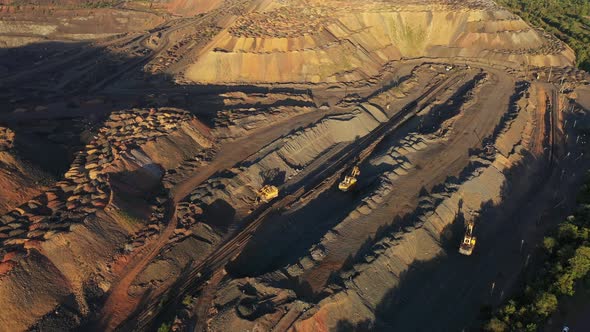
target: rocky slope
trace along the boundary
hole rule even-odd
[[[331,82],[354,81],[376,75],[384,64],[393,60],[413,58],[453,58],[458,62],[462,58],[476,58],[488,63],[502,63],[518,66],[525,64],[535,66],[561,66],[571,64],[574,58],[573,51],[556,39],[530,27],[518,17],[488,1],[446,2],[425,1],[389,2],[348,3],[340,1],[304,4],[292,1],[284,3],[272,3],[268,7],[241,17],[226,31],[221,32],[205,54],[186,70],[186,77],[195,82]]]
[[[93,299],[109,288],[112,268],[116,261],[143,244],[158,230],[159,214],[163,213],[167,195],[160,181],[166,169],[174,168],[200,150],[211,147],[211,142],[196,119],[186,112],[174,109],[124,111],[112,114],[90,143],[76,157],[64,179],[40,195],[1,216],[1,235],[0,292],[5,310],[0,316],[3,326],[14,331],[27,329],[50,313],[60,316],[59,308],[68,302],[62,313],[75,321],[79,315],[86,314]]]
[[[499,127],[496,135],[490,138],[494,143],[479,154],[473,156],[470,166],[466,169],[461,178],[447,182],[434,193],[420,197],[420,205],[410,224],[399,231],[390,233],[374,242],[373,246],[351,270],[342,273],[341,278],[345,288],[319,303],[319,310],[310,317],[295,324],[293,329],[297,331],[318,331],[317,323],[332,329],[346,321],[354,326],[377,326],[383,329],[394,320],[395,313],[386,313],[387,301],[401,301],[389,299],[389,293],[400,286],[413,267],[424,261],[432,260],[441,255],[447,255],[444,245],[450,229],[457,220],[477,220],[480,213],[484,212],[487,206],[499,206],[503,198],[503,191],[509,184],[506,174],[530,153],[531,136],[537,119],[535,107],[523,99],[511,115],[505,117],[503,124]],[[359,312],[358,307],[367,309]]]
[[[91,9],[65,9],[58,7],[42,7],[29,6],[17,7],[0,5],[0,47],[17,47],[29,44],[34,42],[59,40],[72,41],[91,40],[113,36],[125,33],[144,31],[164,22],[162,17],[152,13],[127,10],[103,8]]]
[[[14,150],[14,146],[15,132],[8,128],[0,127],[0,187],[4,189],[0,193],[0,213],[5,213],[41,192],[40,183],[42,180],[42,172],[36,169],[32,166],[22,161],[16,154]]]
[[[319,1],[178,1],[157,3],[187,17],[166,21],[151,13],[114,9],[61,11],[49,6],[24,9],[8,5],[13,14],[0,18],[0,41],[10,48],[0,51],[16,61],[0,61],[0,70],[22,86],[2,96],[8,111],[1,116],[0,153],[0,198],[0,307],[0,326],[8,330],[154,330],[163,322],[181,330],[273,330],[278,331],[411,330],[412,323],[426,330],[460,330],[475,319],[500,271],[516,277],[526,252],[517,249],[540,214],[567,213],[568,189],[581,173],[562,183],[562,177],[587,159],[584,107],[588,108],[588,76],[574,67],[571,49],[487,0]],[[465,221],[475,221],[479,242],[474,255],[466,258],[456,253]],[[48,169],[53,166],[61,179],[38,185],[39,178],[23,156]],[[16,45],[43,40],[98,39],[117,34],[94,43],[60,43],[11,48]],[[277,186],[281,195],[266,204],[257,200],[257,191],[268,183]],[[356,186],[345,193],[337,185],[354,166],[361,170]],[[530,218],[513,218],[513,211],[536,200]],[[540,187],[556,197],[537,194]]]
[[[531,173],[541,170],[546,156],[539,146],[541,138],[547,134],[543,126],[545,109],[543,89],[520,83],[509,110],[497,113],[498,125],[491,121],[482,147],[472,151],[461,165],[457,176],[450,176],[428,191],[424,187],[416,199],[417,206],[402,218],[393,218],[387,210],[396,211],[394,205],[414,203],[399,192],[408,189],[406,179],[411,179],[415,189],[422,157],[433,158],[449,144],[460,151],[456,135],[470,127],[469,114],[483,105],[477,96],[493,88],[496,83],[484,74],[475,78],[462,102],[449,101],[453,113],[448,114],[444,102],[437,108],[425,109],[420,115],[421,128],[393,138],[361,168],[371,174],[373,166],[376,173],[361,179],[370,184],[338,220],[335,226],[327,230],[323,237],[293,263],[256,277],[229,279],[220,285],[215,299],[211,305],[215,312],[208,324],[211,329],[269,329],[303,331],[363,330],[377,328],[383,330],[391,329],[398,315],[391,308],[403,309],[403,301],[412,301],[413,295],[391,295],[411,280],[409,276],[417,267],[447,256],[460,236],[464,220],[476,220],[481,229],[497,227],[498,221],[480,217],[518,192],[526,192],[526,188],[510,191],[519,176],[524,176],[521,165],[526,162]],[[371,234],[365,243],[353,250],[355,233]],[[319,205],[306,216],[313,219],[316,212],[326,215],[319,206],[331,203],[320,195]],[[343,250],[354,253],[343,266],[337,261]],[[287,220],[303,223],[296,211],[302,207],[296,209]],[[296,236],[297,226],[291,226],[291,236]],[[448,173],[454,167],[442,165]],[[263,264],[244,261],[238,264]],[[530,164],[531,157],[539,162]],[[322,276],[331,272],[329,279]]]

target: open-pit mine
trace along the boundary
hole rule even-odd
[[[410,331],[481,331],[483,308],[496,308],[514,291],[522,271],[538,259],[536,253],[546,231],[571,213],[590,162],[590,76],[575,67],[576,54],[569,46],[489,0],[172,0],[77,7],[75,1],[0,3],[0,331]]]

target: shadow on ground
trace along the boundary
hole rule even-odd
[[[480,331],[482,322],[489,318],[492,308],[502,303],[514,288],[522,287],[522,272],[528,272],[535,263],[535,244],[523,241],[533,228],[548,228],[554,226],[561,218],[545,220],[546,224],[539,226],[539,217],[545,213],[540,208],[537,213],[530,210],[545,200],[545,208],[552,206],[552,196],[543,193],[553,193],[556,182],[548,179],[559,173],[554,169],[548,169],[546,160],[526,154],[523,162],[508,170],[505,174],[508,180],[502,188],[502,203],[496,206],[490,202],[484,203],[475,231],[478,241],[473,256],[463,256],[456,252],[464,231],[458,215],[456,220],[442,232],[444,240],[441,244],[444,252],[432,260],[412,263],[406,272],[399,276],[400,281],[398,286],[387,291],[374,309],[375,319],[369,319],[358,322],[343,320],[337,323],[335,331]],[[352,267],[371,251],[378,238],[367,242],[364,249],[352,257],[347,266]],[[561,209],[553,212],[565,216],[568,209]],[[392,230],[384,230],[383,235],[392,234]]]

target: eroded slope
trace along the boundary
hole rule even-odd
[[[198,61],[187,69],[186,77],[195,82],[328,82],[357,81],[377,74],[382,66],[389,61],[405,58],[463,58],[478,58],[489,63],[507,63],[518,66],[525,64],[535,66],[561,66],[571,64],[574,58],[573,52],[558,40],[530,27],[518,17],[490,2],[443,3],[419,1],[406,4],[402,3],[372,2],[366,3],[328,2],[305,4],[290,2],[283,4],[273,4],[263,10],[253,12],[240,18],[227,30],[220,33],[206,52]]]

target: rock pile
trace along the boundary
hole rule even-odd
[[[251,13],[239,18],[226,34],[220,34],[209,51],[200,56],[185,72],[186,78],[201,83],[292,82],[361,82],[378,74],[386,63],[393,60],[421,58],[425,57],[479,59],[499,64],[543,66],[569,66],[575,61],[575,54],[571,49],[543,32],[534,29],[508,11],[499,7],[492,1],[453,1],[351,2],[343,1],[303,7],[296,4],[288,4],[268,11]]]
[[[11,149],[13,145],[15,135],[13,131],[8,128],[2,127],[0,127],[0,151],[5,151]]]
[[[236,37],[267,37],[284,38],[315,34],[322,31],[325,25],[331,22],[330,16],[334,8],[326,6],[284,6],[264,13],[255,12],[240,18],[229,30],[230,34]]]
[[[180,123],[190,120],[192,117],[191,113],[168,108],[162,108],[157,110],[153,109],[148,110],[138,109],[113,113],[105,123],[105,126],[99,130],[94,149],[98,149],[98,146],[107,145],[111,147],[112,152],[112,156],[106,151],[104,155],[99,153],[99,157],[108,158],[116,157],[128,150],[128,147],[137,146],[145,143],[149,140],[153,140],[158,137],[163,136],[178,128]]]
[[[503,54],[508,55],[544,55],[559,54],[566,51],[567,49],[566,45],[561,41],[554,36],[541,29],[534,29],[524,29],[519,31],[519,33],[525,33],[534,30],[545,39],[543,43],[537,47],[530,48],[510,49],[499,49],[491,50],[495,53]]]
[[[212,161],[216,152],[215,148],[211,148],[202,151],[198,153],[193,157],[183,161],[178,168],[174,169],[170,169],[166,171],[162,180],[163,184],[165,188],[170,188],[184,179],[185,179],[186,175],[190,173],[199,167],[203,166]]]
[[[147,64],[145,67],[146,72],[155,73],[161,72],[173,64],[181,60],[184,52],[190,50],[195,44],[209,41],[221,30],[219,27],[212,25],[208,25],[204,28],[200,29],[196,32],[186,35],[178,42],[168,49],[157,56],[155,60]]]
[[[197,222],[197,218],[201,216],[203,212],[202,207],[198,203],[184,201],[178,205],[179,227],[189,228],[189,227]]]
[[[71,224],[83,222],[84,218],[107,206],[111,196],[108,167],[116,160],[127,154],[130,149],[170,133],[178,128],[180,124],[193,118],[190,113],[173,109],[146,110],[136,109],[113,113],[91,142],[76,156],[70,168],[65,174],[65,178],[43,194],[0,217],[0,257],[11,259],[15,256],[10,253],[23,248],[24,244],[32,240],[45,240],[62,231],[69,231]],[[155,206],[152,217],[157,218],[163,216],[162,204]]]
[[[160,221],[165,218],[166,209],[169,202],[168,193],[163,190],[154,198],[150,205],[151,214],[148,220],[149,225],[131,236],[125,246],[125,251],[130,252],[144,245],[148,239],[158,234],[161,230],[161,225]]]

